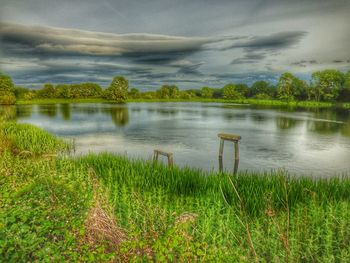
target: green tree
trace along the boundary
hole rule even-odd
[[[16,102],[16,98],[14,92],[14,85],[10,76],[5,75],[1,73],[0,74],[0,104],[4,104],[8,105],[13,104]]]
[[[283,99],[281,100],[291,101],[295,100],[306,89],[306,82],[302,80],[301,80],[292,74],[288,72],[286,72],[280,76],[279,81],[277,86],[278,98]]]
[[[350,102],[350,71],[348,71],[348,72],[344,74],[344,82],[342,86],[341,90],[339,94],[338,100],[341,101],[346,102]]]
[[[236,86],[235,84],[228,84],[223,87],[223,97],[226,99],[242,99],[243,97],[243,95],[239,92],[237,91]]]
[[[45,84],[43,88],[38,90],[37,93],[37,97],[40,98],[56,98],[56,91],[53,85],[51,84]]]
[[[268,82],[262,80],[258,81],[257,81],[251,86],[249,94],[251,98],[252,97],[260,99],[269,99],[274,96],[273,95],[274,92],[272,88]]]
[[[241,93],[243,97],[246,97],[244,98],[248,97],[249,91],[249,87],[245,84],[239,83],[241,84],[236,84],[236,88],[237,92]]]
[[[213,89],[212,89],[208,87],[202,87],[201,92],[201,97],[204,98],[212,98],[213,96]]]
[[[105,98],[114,100],[119,103],[123,103],[127,100],[128,92],[128,80],[121,76],[115,76],[109,87],[105,90],[104,95]]]
[[[136,88],[132,88],[129,93],[129,96],[134,99],[138,99],[141,98],[141,94],[139,90]]]
[[[180,92],[178,87],[174,85],[163,85],[157,92],[158,97],[163,99],[167,99],[171,98],[172,99],[179,98],[180,96]]]
[[[317,102],[318,101],[323,100],[327,101],[331,101],[337,99],[342,88],[344,83],[345,77],[343,73],[337,70],[328,69],[328,70],[319,71],[312,73],[311,85],[313,94]]]
[[[20,87],[16,86],[15,88],[14,86],[14,94],[17,100],[18,99],[22,99],[24,98],[26,93],[30,92],[30,90],[24,87]]]
[[[57,98],[71,98],[71,95],[70,86],[66,84],[58,84],[60,85],[56,85],[55,90],[56,88],[56,94]]]

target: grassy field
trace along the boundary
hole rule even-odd
[[[279,106],[299,107],[306,108],[324,108],[336,106],[346,108],[350,108],[350,103],[342,103],[336,104],[328,102],[304,101],[295,101],[289,102],[278,100],[268,100],[246,99],[237,100],[215,99],[197,98],[193,98],[188,100],[182,99],[130,99],[126,102],[201,102],[224,103],[251,104],[254,105]],[[97,98],[93,99],[44,99],[22,100],[18,100],[17,103],[18,105],[39,104],[51,104],[74,103],[112,103],[114,101]]]
[[[0,128],[0,261],[8,262],[23,261],[46,261],[55,262],[70,261],[163,262],[350,262],[350,177],[324,179],[300,178],[289,176],[283,171],[260,173],[240,173],[234,177],[227,174],[208,174],[199,170],[171,168],[139,160],[131,160],[105,153],[74,158],[64,155],[71,146],[65,142],[33,126],[2,122]]]

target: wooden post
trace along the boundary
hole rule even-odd
[[[167,157],[168,161],[168,166],[171,167],[172,167],[174,162],[173,159],[173,155],[174,154],[170,153],[156,149],[154,151],[153,163],[154,161],[155,165],[158,161],[159,155],[161,155]]]
[[[222,172],[223,170],[223,155],[224,141],[230,141],[234,143],[234,174],[236,174],[238,170],[239,160],[239,141],[241,140],[241,136],[237,135],[221,133],[219,133],[218,136],[220,139],[219,158],[219,171]]]
[[[239,160],[239,147],[238,143],[240,142],[237,141],[235,142],[234,143],[234,147],[235,151],[234,156],[234,174],[236,174],[238,170]]]
[[[223,170],[223,154],[224,144],[224,140],[222,139],[220,139],[219,157],[219,171],[222,172]]]

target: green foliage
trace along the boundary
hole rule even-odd
[[[16,98],[14,92],[14,86],[11,77],[8,76],[1,73],[0,74],[0,104],[7,105],[15,104],[16,100]]]
[[[312,74],[312,82],[311,80],[312,93],[316,100],[317,101],[323,100],[330,101],[334,100],[338,97],[345,80],[343,73],[337,70],[324,70],[322,71],[317,71]]]
[[[129,97],[134,99],[138,99],[141,98],[141,94],[139,90],[136,88],[132,88],[129,93]]]
[[[223,87],[223,97],[226,99],[230,99],[235,100],[242,99],[243,97],[243,95],[239,92],[238,92],[235,84],[228,84]]]
[[[121,76],[117,76],[116,78],[115,76],[109,87],[105,90],[104,95],[105,98],[113,100],[119,103],[123,103],[126,102],[128,93],[128,80]]]
[[[236,91],[242,94],[243,97],[247,98],[249,94],[249,89],[248,85],[240,83],[241,84],[236,84]]]
[[[157,97],[163,99],[175,99],[180,97],[180,92],[178,87],[174,85],[164,85],[158,90],[157,91]]]
[[[30,92],[30,90],[24,87],[14,87],[14,94],[17,100],[18,99],[24,99],[26,94],[29,92]]]
[[[37,97],[40,98],[55,98],[56,96],[56,91],[53,85],[51,84],[45,84],[43,88],[38,90],[37,91]]]
[[[250,97],[259,98],[269,99],[273,97],[273,90],[269,83],[265,81],[261,80],[259,81],[257,81],[251,86],[250,91]]]
[[[50,134],[45,131],[31,125],[27,124],[17,124],[13,122],[7,122],[1,126],[3,133],[6,137],[13,145],[13,151],[20,153],[24,152],[25,154],[38,155],[48,153],[57,153],[58,151],[69,150],[71,146],[63,141]]]
[[[207,87],[202,87],[201,92],[201,97],[206,98],[212,98],[213,96],[213,90],[211,88]]]
[[[292,101],[302,94],[302,92],[306,90],[306,86],[307,86],[306,82],[299,79],[292,74],[288,72],[285,73],[281,75],[277,86],[278,98],[288,101]]]

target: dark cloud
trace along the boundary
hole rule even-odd
[[[230,46],[222,49],[225,50],[235,48],[243,48],[247,51],[250,52],[258,50],[264,50],[275,51],[283,49],[289,48],[299,43],[303,37],[307,35],[307,32],[303,31],[287,31],[285,32],[281,32],[265,36],[257,36],[253,37],[249,40],[236,43]]]
[[[242,57],[234,59],[234,60],[230,63],[234,65],[239,64],[252,64],[257,63],[262,60],[266,57],[266,54],[264,53],[257,53],[251,52],[253,53],[247,53]]]
[[[301,61],[292,62],[291,65],[303,67],[307,67],[309,65],[319,64],[320,63],[315,60],[299,60]]]

